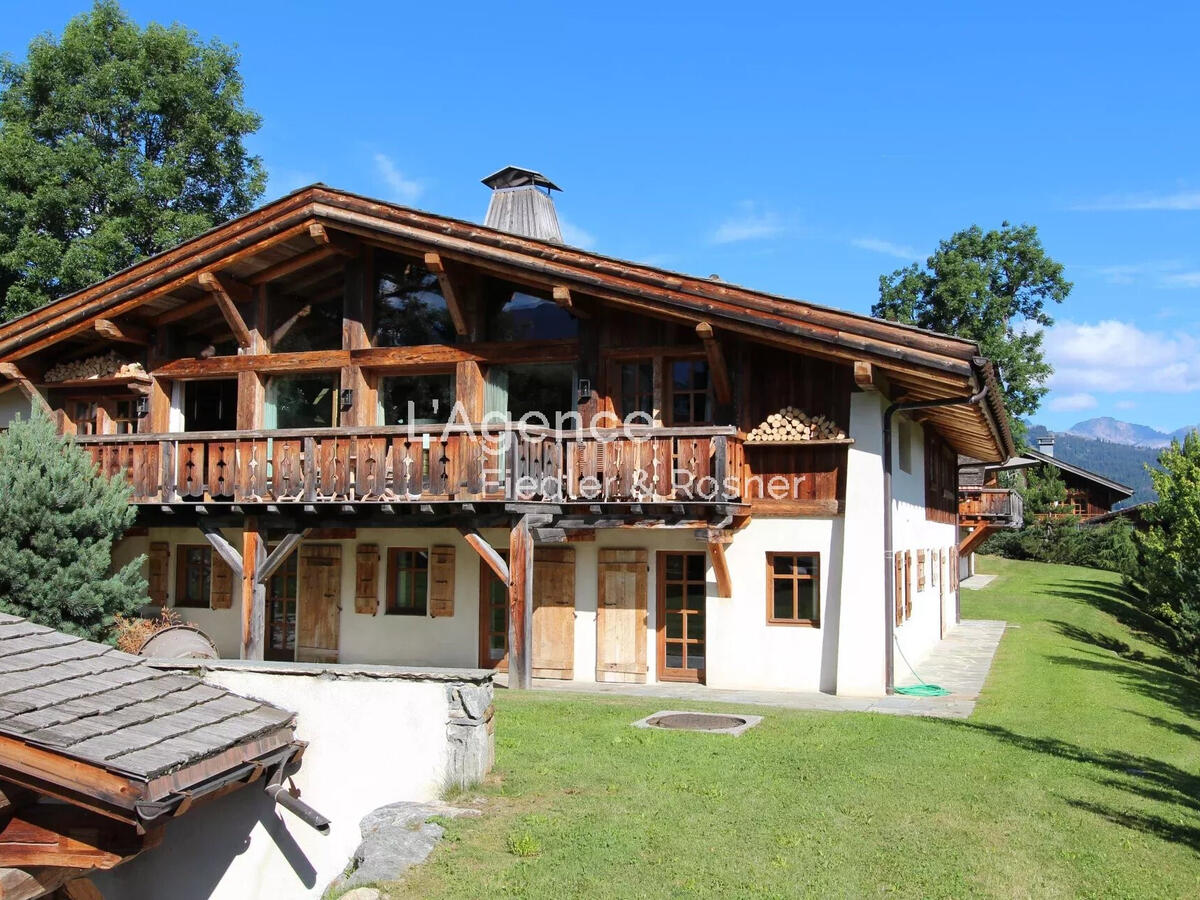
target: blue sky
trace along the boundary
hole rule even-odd
[[[317,181],[451,215],[481,220],[488,196],[478,179],[509,162],[540,169],[565,188],[556,201],[569,241],[599,251],[862,312],[875,300],[879,275],[930,253],[939,239],[973,223],[995,228],[1004,220],[1037,224],[1049,254],[1065,263],[1075,287],[1046,340],[1058,374],[1037,421],[1061,429],[1084,417],[1108,415],[1167,429],[1200,422],[1200,83],[1195,64],[1200,8],[1188,5],[1048,4],[828,4],[488,4],[261,2],[214,0],[192,6],[130,0],[124,6],[139,21],[176,21],[240,47],[249,104],[265,117],[251,144],[272,173],[268,197]],[[60,27],[86,3],[41,0],[8,10],[0,23],[0,49],[20,57],[32,35]]]

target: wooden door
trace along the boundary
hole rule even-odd
[[[569,547],[537,547],[534,552],[532,645],[531,649],[533,677],[569,679],[574,676],[575,550]]]
[[[503,672],[508,672],[508,650],[507,645],[509,614],[508,606],[509,600],[507,585],[500,579],[486,562],[480,559],[480,589],[479,606],[480,616],[479,633],[480,637],[479,664],[480,668],[491,668]],[[507,552],[499,551],[501,556],[507,560]]]
[[[644,550],[603,549],[599,552],[598,583],[596,681],[645,683],[647,670],[647,580],[648,552]]]
[[[301,546],[299,551],[296,661],[337,662],[339,646],[341,567],[341,545],[314,544]]]
[[[678,552],[660,551],[658,555],[657,594],[658,676],[660,680],[697,682],[704,683],[706,662],[706,554],[702,552]]]
[[[296,660],[296,628],[298,552],[293,552],[275,572],[268,581],[266,592],[266,643],[264,655],[266,660],[292,661]]]

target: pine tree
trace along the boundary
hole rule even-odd
[[[115,614],[130,616],[146,599],[147,584],[141,573],[143,556],[110,574],[113,544],[133,523],[137,511],[129,504],[130,490],[123,478],[109,479],[100,474],[87,455],[68,438],[58,436],[49,420],[38,412],[30,420],[15,419],[0,439],[0,610],[68,633],[95,640],[111,640]]]

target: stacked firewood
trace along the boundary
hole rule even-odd
[[[47,371],[43,380],[48,383],[141,375],[146,373],[140,363],[127,361],[114,351],[108,353],[83,359],[60,363]]]
[[[753,443],[789,442],[800,441],[844,439],[847,435],[837,424],[823,415],[813,416],[794,406],[785,406],[776,413],[770,414],[748,434],[747,441]]]

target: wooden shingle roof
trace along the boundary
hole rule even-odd
[[[146,664],[146,660],[95,642],[68,635],[15,616],[0,614],[0,735],[76,760],[135,781],[145,782],[244,747],[249,758],[261,752],[265,737],[274,745],[292,740],[294,714],[269,704],[246,698],[188,675],[160,671]]]

